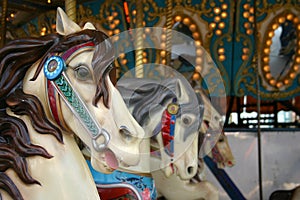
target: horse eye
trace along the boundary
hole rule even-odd
[[[187,125],[191,124],[192,121],[191,117],[187,116],[184,116],[182,120],[185,125]]]
[[[76,68],[75,69],[75,77],[80,80],[84,81],[89,79],[91,76],[89,69],[85,66],[80,66]]]
[[[218,142],[224,142],[224,138],[220,137],[222,138],[219,138]]]
[[[119,130],[119,132],[121,136],[122,137],[127,141],[131,141],[133,137],[132,137],[131,133],[127,127],[123,126],[121,126]]]

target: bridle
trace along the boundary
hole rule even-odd
[[[87,42],[82,44],[77,45],[71,48],[66,51],[60,56],[55,55],[50,57],[44,64],[44,73],[47,80],[46,89],[51,113],[57,124],[61,126],[65,130],[69,129],[63,119],[59,103],[60,101],[60,97],[62,98],[71,111],[77,118],[88,133],[92,141],[93,148],[98,152],[106,150],[110,139],[110,135],[92,116],[85,103],[72,85],[65,71],[67,68],[66,62],[83,51],[89,49],[93,49],[95,45],[93,42]],[[98,143],[97,140],[101,135],[104,139],[102,143]]]
[[[212,155],[212,158],[215,163],[223,163],[225,160],[220,151],[218,145],[217,146],[218,140],[217,143],[214,139],[209,141],[210,142],[210,146],[212,147],[211,151]],[[211,137],[215,138],[216,136],[221,137],[217,135],[221,134],[220,133],[220,131],[222,135],[223,134],[225,133],[221,130],[213,130],[209,128],[209,129],[206,134],[210,137]],[[217,139],[219,140],[218,137]]]
[[[165,109],[162,115],[161,126],[161,131],[164,148],[166,153],[172,158],[174,157],[174,145],[175,129],[176,119],[179,109],[179,104],[177,104],[176,99],[175,97],[172,102],[173,103],[168,104],[166,111]]]
[[[161,121],[158,125],[154,130],[154,134],[157,135],[160,130],[161,134],[162,140],[165,153],[167,154],[170,160],[171,161],[169,165],[174,172],[173,160],[174,162],[174,147],[175,131],[176,119],[179,112],[180,106],[177,102],[177,98],[173,98],[172,102],[168,104],[167,108],[163,111]]]

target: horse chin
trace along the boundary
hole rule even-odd
[[[170,165],[172,164],[169,165],[166,167],[162,169],[164,173],[167,178],[173,175],[174,173],[175,175],[175,168],[177,168],[173,166],[175,165]]]

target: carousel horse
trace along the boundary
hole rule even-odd
[[[146,137],[142,143],[144,147],[141,165],[135,166],[129,170],[132,173],[128,173],[119,171],[112,175],[104,175],[93,171],[93,175],[98,186],[102,194],[107,193],[104,197],[111,195],[115,195],[120,191],[119,195],[125,194],[139,196],[137,199],[156,199],[151,195],[145,197],[142,193],[146,191],[153,194],[153,185],[144,182],[149,180],[149,176],[153,176],[157,190],[161,193],[177,193],[172,189],[168,188],[169,185],[174,188],[182,189],[183,183],[187,189],[186,192],[196,190],[198,191],[187,195],[196,194],[198,198],[205,196],[212,199],[218,199],[217,189],[210,183],[202,180],[201,184],[192,184],[192,179],[199,174],[204,166],[198,152],[199,139],[203,134],[200,133],[199,125],[202,120],[203,112],[202,100],[200,95],[196,96],[189,83],[183,84],[185,79],[172,78],[168,78],[161,81],[145,79],[123,79],[119,80],[117,86],[129,109],[135,118],[145,130]],[[201,131],[205,132],[211,122],[210,129],[217,128],[220,130],[220,116],[215,114],[211,109],[204,114],[206,122],[202,124]],[[217,151],[226,154],[224,155],[213,154],[225,158],[217,161],[233,160],[231,152],[221,151]],[[220,139],[215,146],[221,145],[224,148],[224,143],[228,145],[225,135],[220,132]],[[207,98],[203,109],[212,107]],[[137,192],[133,191],[135,187],[141,189]],[[147,152],[151,151],[151,158]],[[198,190],[200,185],[203,190]],[[142,174],[140,177],[134,174]],[[168,183],[162,186],[161,183]],[[150,171],[151,174],[145,175]],[[207,144],[212,144],[212,141]],[[125,188],[128,189],[126,193]]]
[[[202,112],[200,103],[192,88],[181,74],[182,78],[171,78],[163,79],[160,83],[158,80],[129,78],[118,80],[117,87],[132,114],[145,131],[145,136],[141,144],[143,147],[141,151],[140,164],[135,166],[121,169],[109,175],[98,173],[92,170],[92,173],[99,189],[101,198],[105,199],[109,194],[104,194],[107,192],[111,195],[117,195],[116,187],[122,193],[127,187],[128,191],[126,194],[135,193],[136,199],[156,199],[156,192],[152,177],[152,171],[157,170],[161,170],[167,177],[176,174],[181,178],[187,180],[191,179],[196,174],[198,165],[197,154],[198,142],[197,137],[201,119]],[[139,192],[132,191],[132,187],[137,188]]]
[[[231,167],[235,164],[234,157],[232,153],[226,136],[222,130],[222,127],[220,123],[221,117],[212,105],[206,95],[201,91],[196,91],[196,94],[200,96],[204,106],[203,119],[199,130],[198,141],[198,163],[197,172],[195,176],[188,180],[183,180],[175,174],[169,177],[165,177],[163,173],[159,170],[152,172],[158,192],[158,196],[163,197],[166,199],[174,200],[185,199],[198,199],[215,200],[219,199],[218,189],[211,183],[205,179],[205,167],[202,157],[207,155],[215,161],[219,167]],[[215,134],[214,138],[211,137]]]
[[[217,164],[218,168],[231,167],[235,166],[235,160],[228,142],[228,139],[224,133],[223,129],[223,125],[221,121],[221,116],[218,111],[214,108],[209,99],[202,90],[197,90],[195,94],[201,95],[204,105],[203,123],[201,125],[200,132],[203,137],[202,145],[199,153],[203,156],[207,155],[212,158]]]
[[[114,56],[112,45],[104,33],[96,30],[91,23],[87,23],[82,30],[76,23],[68,19],[62,9],[58,8],[56,25],[57,33],[38,38],[28,38],[12,41],[0,50],[0,175],[0,199],[13,199],[17,200],[26,199],[99,199],[99,195],[87,164],[75,140],[74,135],[81,139],[89,149],[91,156],[91,164],[93,168],[104,173],[110,173],[118,167],[136,165],[139,161],[140,142],[145,133],[134,119],[127,108],[120,94],[110,81],[109,74]]]
[[[167,78],[160,81],[149,79],[127,79],[118,81],[117,86],[126,104],[134,117],[143,128],[148,139],[148,152],[150,149],[150,168],[150,172],[157,170],[162,170],[167,177],[176,174],[183,180],[189,180],[196,174],[198,162],[197,155],[198,141],[197,137],[202,119],[202,112],[201,99],[198,99],[190,85],[182,75],[177,75],[176,78]]]

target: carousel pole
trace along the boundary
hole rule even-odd
[[[172,39],[172,30],[173,24],[172,13],[173,1],[171,0],[167,0],[167,4],[166,23],[166,65],[169,66],[171,65],[171,57]]]
[[[258,53],[258,49],[260,49],[260,46],[259,48],[255,48],[254,54],[253,63],[256,67],[254,67],[255,71],[256,84],[257,98],[257,137],[258,157],[258,170],[259,190],[259,194],[260,200],[263,200],[263,187],[262,180],[263,182],[262,173],[262,158],[261,151],[262,147],[261,142],[261,123],[260,125],[261,117],[260,119],[261,111],[261,99],[260,84],[259,73],[259,69],[261,66],[259,60]],[[258,43],[258,33],[256,20],[257,2],[254,0],[254,26],[254,34],[255,46],[257,47]]]
[[[66,13],[71,20],[75,22],[77,22],[76,15],[76,0],[65,0],[65,5]]]
[[[4,46],[6,38],[6,22],[7,10],[8,0],[3,0],[2,3],[2,10],[1,25],[1,41],[0,48],[2,48]]]
[[[136,0],[136,26],[137,30],[136,35],[137,38],[136,39],[135,46],[136,44],[135,50],[136,48],[135,55],[135,74],[137,78],[143,78],[143,73],[144,75],[143,68],[143,1],[141,0]]]

